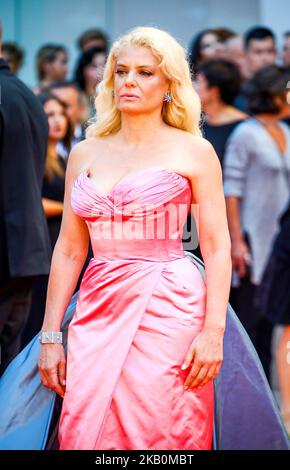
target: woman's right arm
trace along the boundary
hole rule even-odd
[[[248,168],[250,163],[253,140],[247,126],[240,124],[236,128],[231,135],[228,141],[224,157],[223,168],[224,166],[223,175],[224,185],[223,185],[226,203],[227,216],[231,242],[232,268],[238,272],[239,277],[244,277],[247,273],[247,263],[250,259],[250,251],[243,234],[243,230],[241,226],[240,205],[246,191],[246,183]]]
[[[66,171],[64,203],[62,221],[59,235],[53,253],[49,277],[44,320],[41,331],[60,331],[62,321],[66,310],[75,288],[88,253],[89,235],[87,226],[84,220],[75,214],[71,206],[71,193],[73,184],[75,179],[82,170],[84,166],[84,158],[82,150],[84,143],[77,144],[70,154]],[[42,346],[39,362],[39,370],[43,384],[63,396],[65,383],[65,358],[63,346],[59,344],[46,344]]]

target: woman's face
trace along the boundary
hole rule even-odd
[[[67,131],[68,124],[68,120],[66,116],[64,107],[57,101],[53,99],[51,99],[44,104],[44,110],[47,115],[48,119],[49,127],[49,140],[56,141],[62,140],[65,136]]]
[[[280,95],[275,96],[274,101],[277,107],[277,115],[280,117],[278,118],[283,118],[285,114],[288,115],[289,110],[289,106],[287,98],[287,93],[285,90],[285,93]]]
[[[207,80],[203,73],[199,72],[196,76],[196,78],[194,82],[194,87],[200,98],[202,105],[205,106],[211,99],[211,88],[210,88]]]
[[[160,113],[162,108],[164,95],[169,89],[169,81],[162,72],[158,66],[157,60],[148,48],[130,45],[123,48],[117,57],[115,65],[114,94],[116,106],[122,112],[135,113],[144,113],[151,112],[156,109],[160,108]]]
[[[104,69],[106,61],[106,54],[102,52],[99,52],[93,56],[92,62],[84,68],[84,73],[85,81],[91,86],[97,86],[100,81],[102,80],[103,76]]]
[[[49,76],[50,79],[55,81],[60,80],[60,81],[65,80],[68,72],[68,59],[67,55],[63,52],[62,53],[61,51],[57,53],[56,57],[53,62],[49,63],[46,64],[46,71]]]
[[[212,33],[205,33],[202,37],[201,41],[200,42],[200,53],[202,60],[213,58],[216,58],[221,56],[224,50],[224,46],[223,45],[216,34]]]

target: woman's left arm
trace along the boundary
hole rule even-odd
[[[211,144],[203,138],[196,138],[194,147],[194,167],[191,171],[192,176],[191,180],[194,209],[198,211],[198,227],[200,246],[205,266],[206,276],[206,315],[203,329],[192,343],[186,356],[182,369],[191,368],[184,385],[188,388],[199,387],[214,379],[220,370],[223,358],[223,337],[225,329],[226,315],[230,289],[232,272],[231,253],[231,244],[227,220],[225,199],[223,191],[222,174],[220,162]]]

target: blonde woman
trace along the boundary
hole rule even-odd
[[[23,409],[29,408],[37,395],[38,401],[23,428],[11,423],[9,437],[0,424],[0,446],[14,447],[25,429],[30,431],[28,442],[34,448],[45,448],[48,424],[51,420],[52,394],[63,398],[59,423],[56,427],[60,449],[131,450],[151,449],[174,450],[212,449],[213,443],[214,380],[219,373],[223,359],[223,341],[231,274],[230,244],[219,160],[210,144],[201,137],[199,129],[200,101],[192,86],[184,49],[167,33],[156,28],[138,27],[114,43],[108,58],[96,103],[97,120],[88,127],[86,140],[75,146],[70,155],[67,168],[62,226],[53,254],[44,319],[40,340],[42,344],[38,362],[42,385]],[[206,285],[200,269],[185,254],[182,247],[182,229],[190,208],[199,216],[200,243],[206,271]],[[86,256],[90,237],[94,255],[85,272],[77,298],[76,309],[69,325],[66,356],[61,333],[73,310],[75,297],[71,298]],[[273,417],[268,434],[276,433],[275,446],[287,447],[275,411],[265,398],[262,402],[264,415],[270,409]],[[238,356],[240,363],[244,357],[239,338],[235,337]],[[24,363],[24,370],[28,371],[36,349],[34,343],[29,350],[30,365]],[[6,376],[2,391],[8,387],[12,367]],[[227,447],[222,435],[218,445]],[[32,388],[28,378],[26,392]],[[243,393],[248,388],[242,383]],[[9,421],[6,413],[5,427]]]
[[[213,410],[213,380],[219,371],[223,359],[222,344],[231,273],[230,246],[218,158],[209,143],[201,138],[199,129],[200,107],[199,99],[192,86],[183,48],[167,33],[151,28],[138,28],[114,44],[109,56],[96,105],[98,120],[88,128],[86,141],[77,145],[70,154],[67,172],[62,228],[53,255],[44,322],[41,332],[59,332],[63,316],[86,256],[90,235],[94,254],[84,276],[80,290],[77,311],[69,327],[67,365],[62,344],[43,344],[40,357],[39,368],[43,384],[64,397],[59,427],[60,449],[140,449],[151,448],[210,449],[212,444]],[[164,237],[154,238],[154,213],[159,207],[159,217],[166,230],[166,210],[175,213],[179,203],[189,209],[190,203],[200,206],[201,244],[208,271],[208,296],[199,270],[185,257],[181,241],[181,232],[185,219],[181,219],[177,228],[173,221]],[[112,219],[122,209],[127,220],[112,223]],[[113,228],[124,231],[120,240],[110,235]],[[146,218],[148,238],[140,236]],[[66,279],[66,288],[61,287],[61,279]],[[135,237],[129,236],[134,224]],[[220,279],[212,274],[220,271]],[[98,234],[101,224],[103,236]],[[105,217],[97,217],[100,211]]]

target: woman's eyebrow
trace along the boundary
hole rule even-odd
[[[149,64],[145,65],[140,65],[135,68],[153,67],[155,67],[153,66],[155,65]],[[116,63],[116,66],[127,67],[127,66],[126,64]]]

